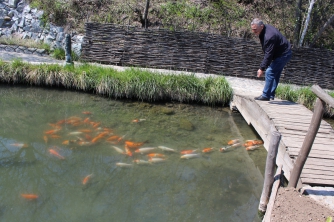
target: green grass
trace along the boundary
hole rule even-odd
[[[24,46],[29,48],[33,48],[44,49],[49,53],[50,53],[50,46],[47,44],[36,41],[35,41],[32,39],[22,39],[14,37],[7,37],[3,36],[1,37],[0,38],[0,44],[9,45],[15,45]]]
[[[290,101],[298,103],[303,105],[307,107],[308,109],[313,110],[314,106],[317,96],[312,92],[311,87],[293,87],[290,85],[284,84],[280,84],[277,89],[276,92],[276,97],[281,99]],[[334,116],[334,109],[326,105],[325,116],[332,117]],[[329,94],[329,95],[334,98],[334,91],[331,91],[327,93]]]
[[[42,86],[54,86],[91,92],[117,99],[118,98],[136,99],[143,101],[167,101],[169,100],[187,103],[196,102],[211,105],[221,104],[225,105],[230,101],[232,94],[232,89],[223,76],[218,77],[198,78],[194,75],[178,74],[163,74],[132,68],[122,72],[106,67],[96,65],[84,64],[76,66],[63,66],[55,64],[51,65],[46,64],[36,65],[25,63],[19,60],[9,63],[0,61],[0,82],[16,84],[26,84]]]

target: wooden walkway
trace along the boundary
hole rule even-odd
[[[269,101],[258,101],[242,96],[234,95],[232,105],[236,107],[243,116],[247,123],[252,125],[264,141],[264,147],[268,150],[271,132],[274,128],[282,134],[276,161],[277,166],[282,163],[285,177],[289,182],[290,174],[293,168],[293,164],[298,154],[310,125],[313,113],[302,105],[287,101],[279,100]],[[302,171],[300,183],[312,185],[329,186],[334,186],[334,131],[328,122],[322,121],[318,132],[310,153]]]

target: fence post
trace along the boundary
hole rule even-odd
[[[274,181],[274,177],[276,162],[276,158],[278,150],[279,143],[280,141],[281,135],[278,131],[274,130],[271,134],[271,138],[269,147],[267,155],[265,173],[264,184],[260,200],[259,207],[259,209],[263,214],[266,210],[269,199],[272,186]]]
[[[314,106],[314,111],[310,125],[310,126],[306,135],[303,143],[297,158],[296,161],[295,165],[291,173],[290,179],[288,185],[288,187],[292,187],[296,188],[296,187],[304,165],[311,149],[322,119],[325,108],[324,109],[325,105],[324,103],[321,99],[317,98],[316,101],[315,108]]]

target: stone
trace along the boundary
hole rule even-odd
[[[16,8],[19,1],[20,0],[9,0],[8,2],[8,6],[14,8]]]
[[[190,131],[194,130],[194,126],[189,120],[185,119],[181,119],[179,123],[179,127],[182,129],[189,131]]]
[[[40,54],[45,54],[46,52],[46,50],[44,49],[37,49],[36,52]]]

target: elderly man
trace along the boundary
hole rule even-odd
[[[265,84],[262,95],[253,99],[265,101],[274,100],[275,95],[275,91],[278,85],[281,74],[284,67],[289,61],[291,58],[291,45],[287,40],[276,28],[268,24],[264,25],[262,20],[255,18],[251,23],[251,28],[253,33],[259,37],[262,47],[264,53],[264,57],[257,73],[257,77],[261,77],[265,71]]]

